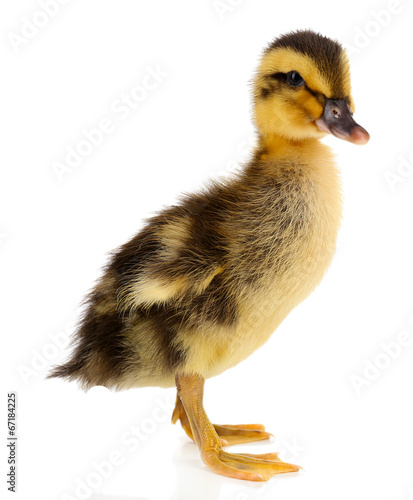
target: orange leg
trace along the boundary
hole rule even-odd
[[[219,437],[221,438],[221,445],[225,446],[238,444],[257,441],[268,439],[273,435],[265,431],[265,427],[260,424],[223,425],[212,424]],[[190,439],[194,440],[188,418],[178,393],[175,408],[173,412],[172,419],[174,425],[179,419],[182,427]]]
[[[266,439],[270,436],[261,425],[215,426],[209,421],[202,404],[203,398],[204,379],[195,375],[181,375],[176,378],[178,393],[177,403],[172,418],[174,424],[179,418],[182,426],[190,438],[194,440],[200,450],[201,458],[205,464],[215,472],[222,475],[245,480],[260,481],[267,480],[275,474],[298,471],[301,467],[282,462],[275,453],[259,455],[249,454],[229,454],[222,449],[223,445]]]

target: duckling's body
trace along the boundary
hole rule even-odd
[[[53,375],[79,380],[86,388],[99,385],[120,389],[142,386],[178,386],[178,398],[173,420],[180,419],[185,430],[199,446],[203,460],[218,473],[244,479],[263,480],[276,473],[298,470],[295,466],[284,464],[275,456],[229,455],[220,448],[224,444],[264,439],[269,436],[261,426],[212,427],[202,407],[203,380],[216,375],[237,364],[266,342],[285,316],[316,287],[331,262],[341,217],[341,194],[339,176],[330,149],[318,140],[329,126],[333,134],[361,144],[369,136],[350,116],[352,103],[348,75],[348,62],[339,44],[311,32],[299,32],[279,38],[265,53],[255,81],[255,119],[259,132],[258,147],[241,173],[222,183],[212,183],[204,192],[187,196],[177,205],[167,209],[148,221],[143,230],[114,254],[101,279],[88,298],[88,306],[77,334],[77,345],[71,361],[53,371]],[[336,122],[325,112],[332,105],[342,120]]]
[[[259,151],[241,174],[224,184],[215,184],[202,194],[189,196],[180,204],[167,210],[149,221],[145,229],[116,253],[96,289],[90,296],[88,309],[78,335],[79,341],[77,355],[70,364],[65,366],[66,374],[81,381],[85,386],[102,385],[121,389],[137,386],[174,386],[176,372],[197,373],[206,378],[216,375],[246,358],[266,341],[290,310],[306,297],[320,281],[333,256],[341,214],[341,199],[338,173],[328,147],[316,140],[294,149],[294,155],[269,156]]]

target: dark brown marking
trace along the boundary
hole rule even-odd
[[[341,56],[343,49],[339,43],[313,31],[309,30],[298,30],[300,31],[291,32],[276,39],[268,46],[265,52],[267,53],[272,50],[279,48],[289,48],[310,57],[316,64],[321,73],[328,79],[332,88],[332,92],[335,99],[342,99],[346,97],[343,90],[343,76]]]

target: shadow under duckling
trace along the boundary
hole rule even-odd
[[[219,426],[211,424],[202,405],[204,381],[239,363],[264,344],[283,319],[317,286],[332,259],[342,212],[342,201],[339,176],[331,151],[320,139],[328,133],[357,144],[366,144],[369,134],[354,121],[348,58],[340,44],[311,31],[296,31],[277,38],[264,52],[254,80],[254,116],[259,141],[250,161],[239,174],[224,182],[211,182],[203,192],[183,196],[178,204],[166,209],[147,221],[145,226],[134,238],[114,252],[99,282],[87,298],[87,307],[76,335],[74,352],[67,363],[53,369],[50,376],[78,380],[85,389],[99,384],[117,390],[145,386],[177,387],[177,400],[172,421],[180,420],[185,432],[197,443],[203,462],[217,473],[234,478],[257,481],[267,480],[274,474],[297,471],[300,467],[282,462],[275,453],[260,455],[227,453],[222,446],[270,438],[262,425]]]

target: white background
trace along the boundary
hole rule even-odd
[[[282,498],[409,500],[413,499],[413,296],[413,238],[412,41],[412,2],[299,0],[292,2],[224,0],[180,1],[67,1],[48,19],[36,0],[22,0],[1,4],[1,163],[0,232],[2,367],[2,465],[6,460],[6,392],[18,392],[18,495],[22,499],[235,500]],[[250,81],[262,49],[276,36],[296,28],[313,28],[350,46],[356,118],[371,134],[371,143],[361,148],[331,137],[325,140],[335,149],[343,177],[345,212],[335,260],[319,288],[286,319],[268,343],[245,362],[206,383],[205,407],[215,423],[264,423],[277,438],[273,442],[236,447],[249,452],[281,451],[283,457],[304,467],[304,474],[273,478],[268,484],[253,484],[214,475],[201,462],[196,448],[179,427],[170,425],[170,405],[176,391],[148,388],[113,394],[100,387],[83,394],[74,384],[43,380],[49,366],[65,358],[69,350],[54,345],[51,336],[63,342],[78,316],[80,300],[98,276],[109,252],[140,230],[142,219],[174,201],[180,192],[197,189],[208,177],[221,175],[246,159],[254,134],[250,116]],[[52,167],[84,138],[82,131],[96,128],[102,119],[112,120],[112,131],[74,168],[59,180]],[[114,102],[145,81],[149,66],[167,74],[126,117],[113,110]],[[396,348],[392,360],[382,345],[397,341],[402,331],[411,345]],[[45,24],[22,42],[23,18]],[[98,476],[94,465],[117,459]],[[366,381],[357,392],[355,375]],[[2,495],[7,491],[4,472],[0,484]],[[81,482],[93,485],[82,496]]]

